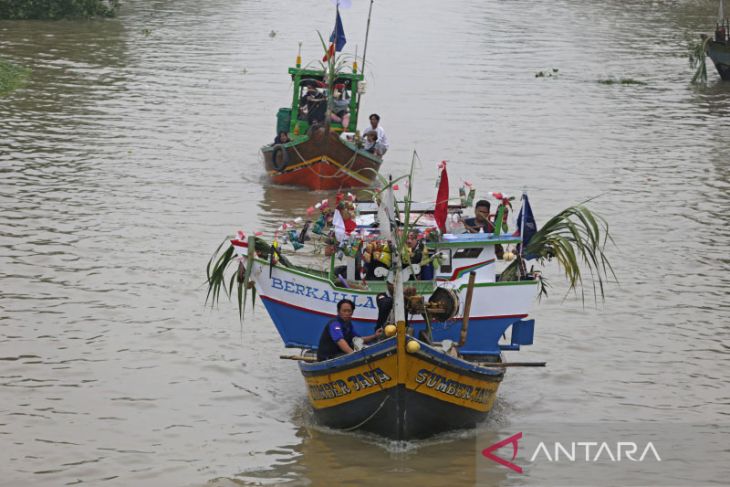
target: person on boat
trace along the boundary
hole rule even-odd
[[[380,156],[384,155],[387,151],[389,149],[389,145],[387,139],[384,128],[379,124],[380,120],[380,116],[378,114],[374,113],[369,116],[370,123],[370,127],[366,128],[363,132],[364,136],[371,132],[375,132],[377,135],[376,140],[379,145]]]
[[[388,277],[387,286],[386,285],[387,291],[383,293],[379,293],[376,297],[376,303],[378,310],[378,316],[375,328],[375,334],[383,330],[387,323],[394,323],[393,310],[395,289],[392,281],[393,277],[392,274]],[[404,287],[403,296],[406,304],[411,297],[416,296],[417,292],[416,288],[412,287]],[[405,316],[406,327],[409,324],[408,312]]]
[[[331,116],[331,121],[343,124],[342,125],[343,129],[347,130],[350,122],[350,115],[349,108],[350,100],[344,96],[344,85],[336,85],[336,89],[333,93],[333,110]]]
[[[494,233],[494,223],[489,219],[491,206],[488,200],[480,200],[475,203],[474,212],[475,216],[472,218],[468,218],[464,220],[465,227],[469,233]]]
[[[365,134],[365,138],[363,144],[363,149],[370,153],[375,153],[375,148],[377,141],[377,132],[369,132]]]
[[[344,354],[354,353],[354,346],[353,339],[358,336],[352,325],[351,321],[355,306],[353,301],[346,299],[342,299],[337,304],[337,317],[327,323],[321,335],[317,352],[317,359],[320,361],[328,360]],[[361,337],[366,344],[375,340],[382,334],[382,328],[371,335]]]
[[[323,123],[325,118],[326,110],[326,98],[324,94],[320,92],[313,84],[309,84],[305,93],[300,100],[300,107],[303,107],[303,112],[306,113],[307,120],[310,125],[317,123]]]
[[[291,139],[289,137],[288,132],[284,131],[282,131],[275,137],[274,142],[274,144],[284,144],[290,142]]]
[[[493,233],[495,229],[494,224],[490,219],[490,210],[491,206],[488,200],[478,200],[475,205],[475,217],[464,219],[464,226],[469,233]],[[501,259],[504,253],[502,245],[497,244],[495,247],[496,258]]]

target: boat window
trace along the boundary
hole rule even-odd
[[[483,248],[478,247],[476,248],[466,248],[458,249],[454,254],[453,258],[456,259],[477,258],[482,252]]]

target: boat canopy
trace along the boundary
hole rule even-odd
[[[325,82],[325,70],[290,67],[288,71],[293,81],[293,91],[291,108],[280,108],[277,131],[287,130],[293,137],[306,134],[309,128],[309,123],[300,106],[300,101],[307,87],[312,86],[326,89],[326,95],[329,96],[329,91]],[[357,126],[359,102],[358,92],[362,92],[361,85],[364,78],[362,73],[352,72],[354,73],[338,73],[334,81],[331,85],[332,89],[339,88],[344,90],[343,94],[349,101],[350,120],[348,126],[344,127],[339,123],[331,122],[330,126],[333,131],[345,131],[354,132]]]

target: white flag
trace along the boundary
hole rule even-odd
[[[335,236],[338,242],[344,241],[346,233],[344,221],[341,214],[339,208],[334,212],[332,224],[334,228]]]
[[[381,192],[381,201],[378,210],[378,218],[380,234],[380,238],[390,241],[392,239],[391,222],[392,214],[394,205],[393,204],[393,196],[392,187],[387,190]]]

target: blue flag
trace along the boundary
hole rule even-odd
[[[346,39],[340,15],[338,8],[336,16],[336,22],[335,27],[329,39],[331,43],[334,43],[335,48],[335,52],[340,52],[346,44]]]
[[[343,28],[341,19],[338,8],[336,16],[336,20],[335,27],[330,37],[330,45],[321,61],[326,62],[334,56],[335,52],[338,52],[342,50],[346,43],[346,39]]]
[[[537,227],[527,194],[523,194],[522,198],[523,200],[523,204],[517,219],[517,232],[521,233],[522,241],[522,246],[526,247],[535,233],[537,232]],[[538,256],[534,254],[525,254],[523,257],[527,260],[535,259]],[[524,216],[524,226],[523,223],[523,214]]]

